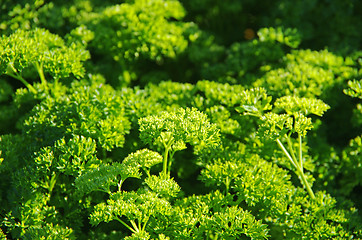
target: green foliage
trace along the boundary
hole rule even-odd
[[[110,194],[110,187],[118,185],[119,188],[121,188],[121,184],[129,177],[140,178],[139,167],[137,166],[129,166],[127,165],[114,163],[113,165],[101,165],[95,169],[91,169],[80,176],[75,180],[75,185],[80,193],[84,195],[94,191],[102,191]],[[121,175],[120,180],[116,179],[118,175]]]
[[[10,98],[12,93],[13,93],[11,85],[4,81],[3,81],[1,82],[0,83],[0,103],[8,101]]]
[[[288,46],[292,48],[296,48],[300,45],[301,37],[297,30],[288,28],[289,29],[283,29],[280,27],[276,28],[264,28],[259,30],[258,33],[259,38],[261,42],[269,41],[274,42],[279,42]]]
[[[154,114],[155,112],[168,111],[174,111],[180,107],[188,107],[193,100],[193,94],[195,91],[195,87],[191,84],[186,83],[184,84],[175,82],[167,81],[163,81],[158,84],[150,84],[144,89],[139,89],[123,88],[121,94],[125,102],[126,106],[126,110],[130,117],[133,122],[138,122],[138,119],[144,117]]]
[[[137,73],[142,70],[134,65],[141,60],[150,60],[160,65],[168,58],[172,59],[184,51],[188,44],[187,39],[182,35],[186,27],[187,29],[187,24],[171,20],[181,20],[185,14],[182,5],[177,1],[154,0],[150,1],[140,0],[136,0],[125,3],[108,7],[99,12],[88,15],[80,22],[85,24],[94,34],[94,38],[90,43],[90,47],[94,49],[97,54],[103,55],[106,59],[110,57],[120,65],[121,69],[118,85],[127,85],[137,77]],[[110,39],[105,42],[104,39]]]
[[[180,188],[176,182],[172,179],[163,179],[158,176],[153,175],[145,179],[145,183],[149,186],[152,191],[157,193],[158,195],[166,198],[169,197],[176,197],[178,193],[180,190]]]
[[[55,138],[55,139],[64,134],[77,134],[96,139],[101,147],[107,150],[110,150],[115,147],[123,146],[125,139],[124,135],[129,131],[130,125],[128,120],[125,114],[125,110],[121,98],[115,94],[115,90],[109,86],[97,81],[88,84],[86,80],[80,82],[74,82],[64,95],[58,96],[55,98],[47,98],[34,108],[28,119],[24,122],[24,129],[29,133],[35,134],[44,141],[50,141]],[[47,132],[48,129],[52,129],[52,135]]]
[[[55,168],[60,172],[69,175],[77,176],[81,172],[90,167],[99,163],[99,160],[93,155],[96,151],[96,145],[93,139],[80,136],[76,136],[67,141],[63,138],[57,141],[54,145],[55,151],[48,147],[43,148],[35,159],[35,162],[38,166],[38,170],[42,169]]]
[[[343,160],[342,173],[345,177],[343,179],[341,184],[343,184],[345,191],[344,193],[348,193],[352,191],[353,187],[357,186],[362,182],[361,167],[362,169],[361,156],[362,140],[361,136],[359,136],[354,139],[351,140],[348,147],[343,151],[342,156]]]
[[[172,150],[173,152],[185,149],[187,143],[195,146],[197,151],[201,151],[204,147],[212,147],[217,145],[219,140],[219,134],[216,126],[209,122],[206,115],[198,111],[194,108],[189,108],[185,109],[181,108],[174,112],[163,112],[159,115],[145,117],[139,120],[140,128],[140,138],[146,143],[151,145],[156,144],[160,145],[166,149]]]
[[[189,28],[186,30],[186,34],[188,34],[190,42],[188,48],[184,51],[186,51],[191,62],[197,67],[201,69],[206,68],[210,65],[215,63],[219,61],[222,57],[225,51],[225,47],[216,43],[215,42],[215,36],[208,33],[199,29],[198,25],[194,24],[190,24]]]
[[[283,0],[273,3],[272,9],[268,9],[271,14],[266,17],[267,21],[271,21],[278,25],[297,28],[302,33],[304,42],[312,45],[316,48],[322,48],[326,45],[330,46],[334,50],[346,51],[351,50],[356,47],[359,41],[356,34],[353,33],[354,29],[359,27],[359,24],[354,24],[355,20],[360,19],[355,14],[361,6],[358,1],[344,2],[346,1],[334,1],[333,4],[324,4],[320,2],[316,2],[312,0],[308,1],[301,1],[291,2]],[[315,18],[317,13],[321,13],[318,18]],[[334,35],[329,35],[332,31]]]
[[[360,135],[350,140],[348,147],[345,148],[342,153],[342,159],[343,159],[341,172],[345,177],[341,182],[345,189],[344,193],[348,193],[352,191],[354,187],[359,186],[362,180],[361,171],[361,150],[362,148],[361,135]],[[362,93],[361,80],[348,81],[348,88],[344,89],[344,93],[352,97],[362,99]],[[362,103],[357,103],[352,116],[354,121],[353,123],[360,128],[361,124],[362,108]]]
[[[4,73],[22,82],[31,90],[35,93],[35,89],[24,79],[24,70],[30,67],[36,70],[42,82],[46,82],[45,74],[49,73],[54,79],[66,78],[71,74],[78,78],[83,77],[85,72],[82,62],[86,60],[90,57],[89,52],[84,49],[83,45],[79,44],[76,42],[66,44],[62,38],[56,35],[52,34],[47,30],[43,29],[35,29],[29,31],[19,30],[7,37],[3,36],[0,41],[1,49],[1,54],[0,58],[1,68],[0,74]]]
[[[212,219],[209,220],[206,224],[209,228],[214,227],[214,232],[218,232],[214,235],[223,239],[231,239],[238,238],[244,235],[253,239],[263,239],[267,236],[266,231],[265,225],[255,221],[254,217],[249,214],[243,210],[235,206],[225,209],[225,211],[215,213]]]
[[[163,160],[162,156],[158,153],[147,149],[143,149],[130,154],[123,160],[123,164],[126,164],[127,166],[138,165],[146,174],[147,172],[147,176],[150,176],[149,172],[151,167],[158,164],[162,162]]]
[[[261,118],[263,122],[260,126],[258,132],[261,136],[275,140],[282,137],[288,133],[288,132],[293,130],[293,119],[289,116],[286,114],[278,114],[271,112],[266,114]]]
[[[311,99],[287,96],[279,98],[275,101],[274,108],[283,110],[287,113],[281,114],[271,112],[263,113],[264,111],[272,108],[269,104],[271,98],[267,96],[264,89],[253,89],[244,91],[245,99],[249,105],[242,104],[237,110],[241,111],[245,110],[245,114],[250,114],[259,117],[261,121],[258,131],[259,136],[266,139],[276,141],[278,145],[285,155],[290,161],[295,168],[304,186],[313,200],[315,198],[314,194],[308,182],[305,174],[303,168],[304,161],[303,156],[303,146],[302,139],[306,136],[307,132],[313,128],[311,118],[305,116],[313,113],[320,116],[330,107],[322,101],[317,99]],[[297,134],[298,150],[296,153],[295,148],[291,138],[292,134]],[[289,151],[284,147],[282,140],[285,138],[288,145]],[[259,109],[255,106],[261,106]]]
[[[344,93],[352,97],[357,97],[361,99],[362,97],[362,80],[356,81],[358,80],[352,80],[354,81],[349,81],[348,84],[349,88],[344,90]]]
[[[220,103],[229,107],[231,107],[240,102],[242,97],[239,93],[243,91],[245,89],[240,85],[236,85],[222,84],[210,81],[204,81],[199,81],[197,84],[197,90],[202,91],[211,106],[217,103]]]
[[[175,152],[186,149],[188,144],[192,145],[196,154],[202,154],[216,147],[219,143],[220,139],[219,132],[215,124],[211,124],[208,120],[206,115],[193,108],[180,108],[174,112],[162,112],[158,115],[145,117],[139,120],[140,130],[140,139],[145,143],[160,149],[161,147],[164,151],[163,156],[163,166],[162,177],[164,178],[170,176],[171,166],[173,162]]]
[[[6,240],[7,239],[6,236],[2,230],[0,228],[0,235],[1,239]]]
[[[249,39],[255,37],[255,32],[262,27],[269,26],[287,28],[296,28],[301,33],[302,37],[303,43],[313,49],[328,46],[333,50],[354,51],[360,42],[357,31],[361,25],[359,13],[361,5],[359,1],[349,1],[337,0],[330,3],[317,2],[313,0],[303,1],[300,0],[292,2],[286,0],[268,1],[264,1],[262,5],[254,1],[248,0],[241,2],[236,0],[232,0],[222,3],[216,0],[196,0],[191,2],[187,1],[183,1],[188,12],[188,17],[204,29],[211,32],[217,37],[219,41],[226,44],[244,39]]]
[[[242,98],[240,105],[241,106],[237,108],[237,111],[241,112],[245,111],[248,114],[250,114],[258,116],[264,112],[264,111],[272,109],[269,103],[271,102],[271,97],[267,95],[265,89],[261,88],[253,88],[255,89],[246,90],[241,93],[240,94]]]
[[[11,129],[10,128],[12,117],[17,114],[17,110],[13,106],[9,106],[8,102],[10,101],[13,93],[13,89],[11,85],[6,82],[7,81],[0,80],[0,113],[1,111],[0,118],[1,123],[0,132],[4,133],[3,132],[7,129]]]
[[[314,114],[318,116],[322,116],[325,111],[329,109],[329,106],[322,101],[318,99],[314,99],[300,98],[288,96],[283,96],[285,97],[278,98],[274,104],[276,107],[284,110],[289,114],[291,114],[299,112],[304,114],[305,115]]]
[[[273,96],[295,95],[295,96],[312,98],[321,96],[323,92],[325,92],[344,79],[347,79],[354,76],[355,70],[348,66],[348,62],[341,57],[339,57],[326,51],[295,50],[288,54],[284,58],[284,63],[285,67],[274,69],[268,72],[264,76],[253,83],[254,86],[261,86],[267,89]]]
[[[361,2],[337,0],[326,3],[312,0],[294,1],[279,0],[260,3],[255,1],[177,0],[84,0],[56,1],[4,0],[0,7],[0,239],[207,239],[362,239],[361,198],[362,175],[361,148],[362,105],[361,101],[361,25]]]
[[[73,217],[79,217],[81,208],[77,210],[75,206],[77,200],[72,197],[74,193],[73,183],[74,178],[86,170],[99,164],[101,162],[94,156],[96,149],[96,145],[93,139],[77,136],[68,140],[62,139],[55,142],[53,146],[45,147],[34,153],[34,158],[30,161],[26,161],[24,167],[19,166],[18,169],[10,169],[14,165],[6,161],[1,165],[4,176],[10,179],[10,186],[13,191],[10,191],[7,197],[9,202],[7,206],[10,215],[3,219],[5,226],[12,231],[13,236],[29,239],[45,237],[53,235],[59,238],[65,238],[71,235],[73,230],[65,225],[75,224],[80,226],[79,219]],[[70,193],[69,197],[64,198],[63,193]],[[63,213],[59,213],[59,209],[63,209]]]
[[[270,68],[270,65],[277,65],[280,60],[284,55],[286,50],[283,49],[283,45],[294,48],[298,46],[300,39],[296,30],[295,29],[263,28],[258,31],[259,39],[255,39],[247,42],[237,42],[232,44],[229,49],[226,50],[226,55],[224,61],[221,63],[216,63],[206,67],[202,71],[202,77],[209,79],[216,79],[223,82],[250,84],[255,79],[255,75],[259,75],[266,69]]]
[[[181,51],[188,45],[182,35],[182,27],[167,20],[171,18],[180,19],[184,16],[184,11],[179,2],[175,1],[152,0],[152,1],[136,0],[133,4],[129,3],[112,6],[103,10],[98,16],[94,16],[91,21],[93,31],[98,33],[92,42],[92,44],[102,51],[106,51],[114,57],[116,61],[124,61],[124,59],[131,61],[141,57],[158,61],[162,61],[162,57],[175,57],[177,52]],[[104,41],[105,37],[112,41]],[[117,36],[116,38],[109,36]]]
[[[32,1],[20,1],[16,2],[10,1],[3,1],[1,7],[5,14],[2,14],[0,19],[1,23],[1,30],[8,31],[14,31],[20,28],[25,30],[25,29],[29,30],[33,24],[39,20],[40,13],[44,10],[46,10],[46,6],[44,6],[44,0],[39,0],[31,2]]]
[[[39,228],[32,227],[29,229],[24,237],[24,239],[58,239],[56,240],[65,239],[72,239],[68,237],[70,237],[72,233],[72,230],[67,228],[63,228],[59,226],[53,226],[53,224],[46,224],[46,225]]]
[[[265,239],[268,235],[268,231],[265,224],[255,219],[251,213],[235,206],[230,195],[222,195],[218,190],[205,195],[195,196],[195,195],[182,199],[176,203],[177,211],[183,213],[177,216],[177,221],[184,227],[184,231],[176,231],[178,232],[176,236],[181,239],[212,239],[216,238],[229,239],[235,239],[248,237],[255,239]]]
[[[349,88],[343,90],[344,93],[352,97],[361,99],[362,97],[362,86],[361,84],[362,80],[356,81],[358,80],[354,80],[352,81],[348,81],[348,86]],[[362,105],[361,103],[357,103],[353,112],[352,118],[353,123],[357,126],[361,126],[362,120]]]
[[[154,231],[158,228],[147,228],[147,226],[152,224],[156,226],[159,224],[172,214],[170,204],[165,200],[157,197],[156,193],[150,192],[141,193],[131,192],[119,192],[111,195],[109,200],[107,200],[107,204],[103,203],[96,205],[94,211],[90,216],[91,224],[96,225],[103,221],[108,222],[116,220],[125,225],[130,230],[133,232],[131,238],[143,237],[140,239],[149,239],[148,231]],[[127,224],[120,218],[124,216],[131,222]]]
[[[229,177],[229,188],[225,188],[229,192],[236,192],[238,197],[237,203],[243,202],[252,208],[254,214],[268,223],[272,236],[283,236],[288,239],[313,238],[321,238],[346,237],[350,235],[345,230],[349,228],[344,223],[348,222],[347,213],[335,209],[335,200],[331,197],[319,191],[316,195],[316,200],[307,199],[305,194],[294,186],[291,181],[292,179],[286,170],[281,169],[276,165],[269,163],[255,155],[251,156],[243,156],[237,153],[233,157],[216,161],[215,163],[208,165],[202,173],[202,178],[205,183],[223,188],[227,178]],[[330,220],[319,221],[321,215]],[[316,231],[310,229],[310,223],[315,223],[314,227]],[[226,159],[228,163],[228,168],[223,163]]]

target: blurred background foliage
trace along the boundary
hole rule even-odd
[[[14,227],[19,216],[35,216],[31,206],[41,207],[47,205],[41,194],[42,190],[31,192],[25,189],[33,172],[40,172],[46,181],[46,171],[34,165],[19,169],[14,173],[8,173],[25,164],[34,153],[47,146],[54,152],[69,139],[87,149],[105,162],[116,161],[145,146],[139,139],[138,119],[164,111],[174,111],[181,107],[194,107],[207,114],[211,122],[219,127],[223,148],[220,153],[206,152],[196,157],[192,146],[174,156],[185,161],[175,161],[172,175],[180,185],[185,194],[204,193],[211,189],[200,181],[199,176],[202,168],[207,168],[202,178],[207,179],[215,173],[210,159],[234,159],[235,152],[242,155],[255,154],[280,167],[277,172],[290,168],[276,148],[257,138],[255,134],[259,122],[253,117],[240,115],[235,109],[241,101],[241,92],[249,88],[264,88],[273,101],[285,95],[321,99],[331,107],[323,117],[313,117],[313,127],[305,141],[306,167],[314,179],[314,189],[326,191],[338,200],[336,204],[343,208],[355,207],[362,209],[361,141],[362,127],[361,79],[362,75],[362,2],[357,0],[269,0],[265,1],[243,0],[66,0],[0,0],[0,34],[7,45],[0,45],[0,97],[0,132],[1,136],[0,157],[14,162],[13,167],[4,162],[0,171],[0,189],[5,189],[5,179],[13,179],[12,188],[27,197],[21,214],[17,204],[10,205],[4,200],[0,203],[9,212],[16,210],[12,217],[8,217],[8,226]],[[50,39],[42,47],[55,63],[56,74],[44,67],[44,80],[40,68],[32,69],[32,61],[23,68],[18,68],[16,73],[33,86],[34,90],[24,88],[23,82],[14,80],[14,72],[9,71],[10,64],[26,55],[16,46],[24,46],[16,36],[27,31],[39,32]],[[71,221],[85,221],[81,211],[89,207],[89,198],[82,203],[82,208],[78,209],[78,202],[61,199],[66,191],[74,192],[72,181],[63,176],[58,192],[51,205],[36,221],[40,223],[45,217],[70,214],[63,222],[54,222],[55,226],[46,225],[56,233],[58,225],[76,225],[76,234],[88,227]],[[74,61],[80,73],[68,70],[69,66],[51,54],[54,49],[69,49],[80,55]],[[101,232],[111,231],[105,226],[101,226],[102,231],[89,233],[101,238]],[[3,199],[14,199],[19,195],[7,197],[8,191],[0,190]],[[259,167],[267,172],[264,161],[256,157]],[[282,231],[283,224],[274,226],[275,236]],[[53,210],[52,206],[62,206],[63,214]],[[73,233],[67,228],[61,228],[65,236]],[[299,184],[297,177],[293,175],[291,180],[295,186]],[[13,55],[6,53],[5,46],[11,48]],[[103,195],[95,195],[94,200],[101,201]],[[274,170],[278,168],[268,163],[267,167]],[[113,127],[111,121],[118,121]]]
[[[144,1],[124,1],[106,0],[102,1],[74,0],[69,1],[23,0],[19,1],[3,0],[0,6],[0,34],[8,34],[20,29],[45,28],[63,37],[68,36],[88,44],[92,55],[92,64],[87,69],[103,73],[114,86],[139,85],[141,79],[151,80],[156,72],[163,72],[164,77],[177,81],[193,82],[202,77],[210,78],[210,72],[199,65],[209,66],[224,60],[227,66],[214,66],[213,74],[217,71],[228,72],[233,65],[230,59],[239,56],[243,61],[240,71],[255,73],[255,67],[267,62],[276,61],[287,51],[286,47],[297,47],[289,44],[285,47],[270,46],[258,33],[261,28],[272,27],[276,29],[295,29],[300,37],[300,48],[315,50],[327,49],[337,55],[346,56],[361,48],[360,30],[362,26],[362,3],[357,0],[289,1],[283,0],[258,2],[247,0],[228,0],[220,2],[215,0],[175,1]],[[262,43],[250,43],[255,39],[260,39]]]

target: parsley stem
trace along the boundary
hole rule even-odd
[[[276,139],[277,142],[279,146],[290,161],[297,170],[298,168],[298,167],[296,163],[295,163],[293,159],[290,155],[288,151],[286,150],[284,146],[279,139]]]
[[[297,166],[298,162],[298,161],[295,155],[294,151],[293,144],[289,136],[286,137],[290,153],[291,156],[294,161],[294,164],[295,162]]]
[[[166,178],[167,173],[167,169],[168,153],[169,149],[167,146],[165,149],[163,163],[163,174]]]
[[[315,199],[315,196],[312,189],[311,188],[308,182],[307,181],[307,180],[303,172],[300,172],[300,175],[304,184],[304,185],[306,188],[309,194],[312,199]]]
[[[43,65],[42,62],[40,65],[37,61],[35,65],[35,66],[37,70],[42,83],[43,84],[45,85],[47,83],[44,73],[43,69]]]
[[[133,227],[136,231],[137,232],[139,232],[139,229],[136,224],[135,221],[131,220],[130,221]]]
[[[137,231],[131,227],[126,223],[124,221],[117,217],[115,217],[115,219],[125,226],[127,228],[134,233],[138,232]]]
[[[140,226],[141,231],[144,232],[147,224],[150,218],[150,216],[148,216],[146,220],[145,222],[144,220],[144,223],[142,227]]]
[[[10,76],[20,81],[34,94],[38,93],[37,92],[37,90],[22,77],[17,71],[12,64],[9,64],[8,67],[10,67],[10,70],[7,70],[6,74],[9,76]]]
[[[302,150],[302,137],[299,133],[298,135],[299,141],[299,159],[301,168],[303,171],[303,165]]]
[[[313,191],[310,186],[303,171],[303,169],[301,169],[301,167],[297,161],[296,163],[292,157],[291,157],[289,153],[285,148],[281,141],[278,139],[276,140],[279,146],[287,157],[291,162],[293,165],[297,170],[298,175],[301,177],[303,184],[307,190],[309,194],[312,199],[315,199],[315,195],[314,195]]]
[[[122,183],[123,185],[123,180],[121,179],[118,184],[118,191],[121,191]]]
[[[173,158],[175,151],[171,151],[169,155],[168,164],[168,170],[167,173],[169,177],[170,175],[172,162],[173,160]]]

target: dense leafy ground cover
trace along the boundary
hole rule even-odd
[[[362,3],[357,0],[316,1],[312,0],[227,1],[209,0],[92,0],[49,1],[43,0],[2,0],[0,7],[0,239],[361,239],[362,181],[362,18]]]

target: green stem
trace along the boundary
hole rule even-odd
[[[279,146],[290,161],[296,169],[299,176],[301,177],[303,184],[306,188],[309,194],[312,199],[315,199],[315,196],[309,184],[303,171],[303,169],[301,169],[301,167],[298,162],[294,161],[292,157],[291,157],[289,153],[285,148],[284,146],[278,138],[277,140],[276,140]]]
[[[307,181],[307,180],[303,172],[300,172],[300,175],[304,184],[304,185],[306,188],[309,194],[312,199],[315,199],[315,196],[312,189],[311,188],[308,182]]]
[[[163,163],[163,174],[165,178],[167,175],[168,157],[169,147],[167,146],[165,146],[165,149]]]
[[[294,151],[293,144],[289,136],[286,137],[288,145],[288,146],[290,153],[290,154],[293,159],[295,163],[298,163],[298,161],[295,155]]]
[[[150,218],[149,215],[148,217],[141,229],[143,232],[144,232],[147,224]]]
[[[150,174],[150,170],[146,168],[142,168],[143,170],[147,175],[147,177],[148,177],[152,176]]]
[[[299,133],[298,135],[299,141],[299,159],[301,168],[303,171],[303,165],[302,150],[302,137]]]
[[[244,112],[244,115],[247,115],[259,118],[262,116],[260,113],[256,113]]]
[[[163,169],[162,174],[164,178],[170,177],[169,176],[168,166],[169,167],[168,161],[171,161],[173,154],[171,151],[170,155],[169,152],[171,148],[172,142],[173,144],[173,139],[168,139],[167,143],[164,143],[167,141],[163,141],[163,143],[165,150],[163,160]],[[169,154],[170,156],[170,160],[169,158]]]
[[[6,72],[7,75],[12,77],[20,81],[34,94],[38,93],[36,92],[38,91],[21,76],[21,75],[17,73],[15,68],[12,67],[13,72]]]
[[[173,158],[175,151],[171,151],[169,155],[170,155],[168,162],[168,170],[167,173],[169,177],[170,175],[171,167],[173,159]]]
[[[234,202],[233,206],[239,206],[245,199],[246,198],[238,197],[237,196],[237,200]]]
[[[138,229],[142,232],[143,232],[143,228],[141,222],[142,221],[138,221]],[[145,225],[144,224],[144,226],[145,226]]]
[[[118,184],[118,190],[120,193],[122,185],[123,183],[123,181],[122,178]]]
[[[138,232],[140,231],[136,224],[133,220],[130,220],[131,223],[135,231]]]
[[[137,231],[124,222],[124,221],[117,217],[116,220],[118,221],[126,227],[131,231],[134,233],[137,233]]]
[[[293,159],[290,155],[288,151],[286,150],[284,146],[279,139],[276,140],[279,146],[290,161],[297,170],[299,168],[296,164]]]
[[[37,70],[42,83],[45,86],[47,82],[44,74],[43,68],[43,64],[41,62],[40,64],[37,62],[36,61],[35,66]]]

